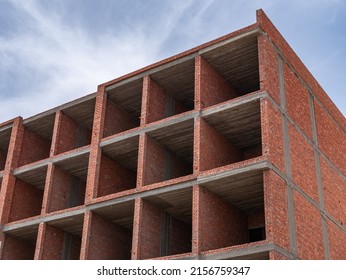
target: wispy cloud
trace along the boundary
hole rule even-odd
[[[179,52],[255,22],[255,9],[263,8],[297,51],[303,60],[308,62],[308,67],[316,69],[313,63],[318,52],[323,56],[319,43],[312,48],[309,39],[318,40],[320,31],[308,26],[307,22],[312,25],[317,24],[322,25],[320,18],[330,11],[337,11],[325,21],[331,18],[331,23],[340,26],[340,7],[345,7],[345,2],[338,0],[318,0],[314,6],[315,1],[268,1],[190,0],[163,1],[159,0],[137,1],[113,1],[109,0],[95,1],[78,1],[1,0],[0,18],[0,122],[19,115],[27,117],[95,91],[97,85]],[[330,88],[325,88],[331,94],[334,90],[338,99],[342,100],[341,84],[337,89],[335,83],[331,83]],[[338,67],[338,73],[344,73],[345,66],[329,61],[328,68]],[[337,43],[328,39],[329,45]],[[303,38],[296,38],[300,34],[304,34]],[[339,57],[345,55],[344,50]],[[286,6],[283,12],[283,2]]]
[[[0,122],[12,117],[19,115],[26,117],[95,91],[98,84],[134,70],[153,62],[157,59],[160,48],[174,28],[174,23],[178,21],[184,10],[188,8],[192,1],[188,1],[182,6],[172,5],[170,13],[165,24],[160,24],[155,32],[145,32],[147,23],[145,19],[117,33],[117,36],[109,32],[97,34],[90,33],[81,25],[68,26],[62,19],[62,15],[57,13],[52,9],[48,10],[42,6],[40,1],[11,1],[19,21],[25,27],[9,37],[0,37],[0,55],[2,71],[15,71],[13,83],[21,83],[27,85],[23,88],[11,86],[18,90],[14,94],[3,89],[1,96]],[[159,32],[165,36],[157,36]],[[32,83],[24,80],[32,79]]]

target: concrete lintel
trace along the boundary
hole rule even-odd
[[[197,53],[202,54],[215,49],[223,46],[228,44],[239,40],[245,37],[247,37],[254,34],[259,34],[260,28],[258,27],[246,32],[242,33],[239,35],[222,41],[218,43],[216,43],[211,46],[204,48]]]
[[[193,53],[185,56],[170,62],[164,64],[153,68],[148,70],[145,70],[133,76],[115,83],[105,88],[106,92],[116,88],[144,77],[145,76],[153,74],[165,69],[169,68],[192,59],[198,55],[198,51]]]
[[[216,180],[236,175],[240,174],[257,170],[262,170],[271,168],[270,167],[270,163],[266,160],[265,160],[258,162],[254,163],[244,166],[230,170],[224,171],[219,172],[219,173],[207,175],[199,178],[197,180],[197,184],[203,184]]]
[[[217,253],[219,252],[204,255],[200,255],[198,259],[203,260],[211,260],[228,259],[237,258],[249,255],[261,253],[268,252],[272,250],[275,250],[275,247],[273,243],[264,243],[266,244],[255,245],[243,248],[235,249],[230,248],[228,251]]]
[[[57,113],[55,112],[60,111],[81,103],[82,103],[96,97],[96,94],[98,93],[95,92],[72,101],[56,107],[46,111],[33,116],[26,119],[23,122],[24,125],[38,119],[40,119],[52,114]]]
[[[211,115],[225,110],[232,109],[237,107],[254,101],[258,101],[262,98],[268,97],[268,93],[266,91],[262,91],[249,96],[245,96],[233,101],[221,104],[222,105],[217,106],[210,109],[206,109],[201,112],[201,116],[203,117]]]
[[[26,172],[30,171],[46,166],[51,163],[55,164],[67,159],[80,156],[86,154],[90,152],[90,147],[86,147],[86,148],[81,149],[56,156],[53,158],[48,158],[45,160],[40,161],[36,163],[31,164],[21,167],[17,168],[12,174],[16,176]]]

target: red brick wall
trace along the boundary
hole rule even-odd
[[[264,32],[268,34],[272,41],[282,53],[284,56],[290,63],[312,90],[313,92],[326,107],[327,107],[329,112],[338,123],[346,130],[346,121],[344,117],[319,84],[313,76],[298,57],[290,46],[275,27],[262,10],[257,10],[257,22],[264,31]]]
[[[13,195],[10,213],[9,218],[9,222],[15,221],[23,219],[34,216],[40,215],[41,211],[43,196],[43,191],[29,184],[18,179],[16,181]]]
[[[275,251],[270,251],[269,254],[269,259],[272,260],[288,260],[288,258]]]
[[[9,235],[6,235],[5,237],[3,252],[1,258],[3,260],[32,260],[34,259],[35,249],[35,245],[34,245],[29,242],[24,241]]]
[[[305,133],[312,140],[312,129],[310,109],[309,96],[307,89],[303,85],[298,77],[294,73],[291,68],[288,67],[287,64],[284,64],[284,78],[285,86],[286,104],[287,112],[290,117]]]
[[[104,126],[103,137],[105,137],[125,131],[136,127],[139,126],[140,121],[139,119],[137,120],[126,111],[119,106],[115,104],[111,101],[107,100]]]
[[[266,99],[261,101],[261,119],[262,135],[263,155],[268,155],[269,159],[277,168],[283,172],[285,172],[284,151],[284,145],[283,134],[281,113],[275,107],[269,100]]]
[[[293,182],[297,185],[308,195],[315,201],[318,203],[319,202],[318,195],[318,191],[316,170],[316,166],[313,147],[309,143],[292,125],[289,125],[290,147],[291,169]]]
[[[346,135],[344,131],[335,123],[321,106],[318,102],[314,102],[315,108],[316,123],[317,129],[318,143],[319,147],[324,154],[328,157],[343,174],[346,174],[346,166],[345,162],[346,148]]]
[[[184,223],[184,222],[180,221],[175,218],[171,218],[170,246],[169,251],[170,255],[191,252],[191,239],[192,229],[190,225]]]
[[[143,88],[144,90],[144,94],[146,98],[146,105],[145,124],[149,123],[165,118],[166,107],[167,97],[165,90],[152,80],[150,76],[149,76],[144,79],[144,83]]]
[[[43,235],[42,244],[42,250],[41,252],[40,259],[45,260],[58,260],[62,258],[62,254],[64,238],[64,233],[65,232],[60,229],[54,227],[47,224],[45,224],[45,227]]]
[[[99,177],[98,189],[97,193],[97,197],[99,197],[110,194],[136,187],[136,173],[115,162],[102,154],[101,159],[101,163]]]
[[[161,227],[161,223],[162,211],[147,201],[143,200],[142,205],[140,216],[140,224],[138,242],[138,254],[137,259],[146,259],[158,257],[160,256],[160,249]]]
[[[165,159],[165,155],[164,148],[155,142],[148,136],[146,136],[145,146],[146,150],[145,151],[143,167],[144,171],[143,185],[147,185],[159,182],[164,180],[164,169],[165,165],[164,163]]]
[[[62,113],[61,112],[60,118],[59,131],[57,137],[58,137],[57,142],[56,150],[55,154],[59,154],[73,149],[76,147],[76,143],[77,135],[78,124],[73,120],[66,115]]]
[[[92,213],[88,251],[87,259],[94,260],[126,260],[131,258],[131,246],[132,234],[131,230],[126,229],[112,223],[101,216],[94,213]]]
[[[176,155],[177,154],[172,154],[172,160],[171,158],[172,166],[172,178],[176,178],[190,174],[192,174],[192,164],[190,164],[183,159]]]
[[[265,211],[266,233],[266,239],[275,243],[290,252],[289,229],[288,221],[287,202],[287,198],[286,183],[274,172],[269,170],[264,172],[264,189]]]
[[[346,225],[346,181],[321,157],[321,164],[323,191],[324,195],[325,207],[326,211],[333,217],[342,225]]]
[[[346,260],[346,235],[344,231],[343,231],[332,222],[329,220],[327,220],[328,233],[330,249],[330,253],[331,259],[340,260]]]
[[[48,158],[50,153],[50,148],[51,142],[48,140],[40,136],[26,128],[25,127],[24,134],[24,135],[21,147],[21,153],[19,162],[19,166],[46,158]]]
[[[225,80],[222,75],[215,70],[203,57],[197,55],[196,60],[196,80],[195,85],[197,96],[197,102],[196,108],[201,109],[205,108],[210,106],[233,98],[238,96],[238,94],[228,81]]]
[[[248,230],[246,213],[244,213],[213,193],[201,187],[200,188],[199,193],[198,216],[199,220],[198,229],[199,243],[200,251],[204,251],[221,248],[229,246],[236,245],[248,242]]]
[[[268,40],[266,36],[261,34],[258,37],[259,66],[260,83],[260,87],[261,91],[265,91],[272,96],[275,101],[280,105],[280,91],[279,87],[278,62],[278,55],[276,51]]]
[[[320,212],[309,202],[298,193],[294,191],[295,218],[296,222],[297,248],[298,246],[298,257],[302,259],[325,259],[324,251],[324,247],[322,233],[322,228]]]
[[[242,160],[242,155],[240,150],[229,141],[220,133],[213,127],[204,120],[200,118],[199,122],[200,126],[200,152],[200,158],[199,167],[200,171],[202,171],[218,167],[236,162]]]
[[[52,182],[50,188],[50,192],[48,204],[48,212],[51,212],[64,209],[71,207],[70,204],[71,187],[78,187],[73,185],[73,176],[63,171],[54,165]],[[79,195],[79,204],[84,203],[85,191],[85,184],[81,189]]]

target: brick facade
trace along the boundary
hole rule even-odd
[[[24,120],[20,117],[0,125],[0,259],[275,259],[346,259],[346,164],[346,120],[262,10],[258,10],[256,23],[215,40],[98,86],[97,92]]]

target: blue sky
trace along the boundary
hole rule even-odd
[[[128,0],[0,0],[0,123],[16,116],[28,117],[96,91],[97,85],[147,65],[254,23],[256,9],[262,8],[270,18],[342,112],[346,116],[346,103],[344,82],[346,78],[346,0],[275,0],[271,1],[249,0],[177,0],[173,1],[155,0],[140,1]]]

